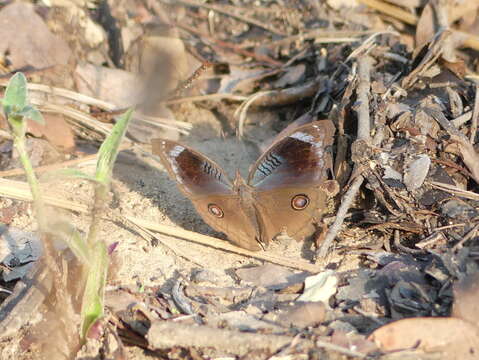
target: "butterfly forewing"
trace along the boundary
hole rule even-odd
[[[302,185],[319,183],[325,179],[332,162],[329,149],[333,143],[334,127],[331,121],[325,120],[311,123],[295,129],[287,135],[273,143],[256,162],[251,169],[248,179],[248,185],[255,187],[256,191],[274,189],[280,187],[287,187],[298,184]]]
[[[153,153],[159,155],[171,178],[176,180],[181,190],[189,197],[196,197],[204,195],[217,194],[233,194],[231,183],[224,173],[220,166],[203,155],[193,150],[175,142],[159,139],[152,140],[152,147]]]

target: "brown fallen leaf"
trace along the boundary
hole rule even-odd
[[[286,327],[293,326],[299,328],[303,328],[324,322],[326,318],[326,306],[321,302],[299,302],[288,308],[279,311],[270,318],[270,320],[278,323]]]
[[[71,151],[75,146],[74,134],[69,124],[67,123],[62,115],[46,113],[44,114],[45,122],[45,126],[34,121],[28,121],[27,131],[36,137],[43,137],[56,147],[64,151]]]
[[[464,138],[457,136],[451,136],[451,139],[456,142],[457,142],[461,156],[465,164],[470,171],[474,180],[479,184],[479,154],[474,148],[472,144]]]
[[[478,300],[479,296],[479,273],[474,273],[455,283],[454,286],[454,302],[451,316],[459,318],[479,326],[479,304]]]
[[[36,13],[33,5],[25,2],[14,2],[6,6],[0,11],[0,37],[2,40],[0,43],[0,53],[4,54],[8,51],[10,55],[8,58],[13,69],[17,69],[28,66],[36,68],[44,68],[59,64],[63,66],[67,64],[71,55],[71,51],[66,42],[58,36],[52,34],[40,16]]]
[[[272,264],[266,264],[260,266],[238,269],[235,271],[237,276],[244,281],[253,283],[254,285],[276,290],[284,288],[294,283],[303,282],[304,280],[309,274],[304,272],[300,273],[296,273],[291,270],[284,267]]]
[[[382,351],[389,352],[410,349],[417,349],[426,352],[438,352],[442,354],[441,358],[451,360],[458,360],[477,359],[479,352],[479,328],[468,322],[461,319],[453,318],[432,318],[421,317],[404,319],[383,326],[373,332],[367,339],[374,341]]]

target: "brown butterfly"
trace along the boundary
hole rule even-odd
[[[333,180],[328,180],[328,173],[332,167],[331,149],[335,128],[331,121],[323,120],[301,126],[280,137],[265,151],[251,168],[246,183],[237,170],[235,181],[229,180],[220,166],[205,156],[181,144],[167,140],[157,139],[152,141],[153,153],[159,155],[171,178],[175,180],[179,188],[191,201],[206,223],[215,229],[226,234],[235,245],[251,250],[261,250],[260,243],[268,244],[279,233],[285,232],[291,237],[301,241],[314,232],[314,223],[319,220],[326,207],[328,197],[337,192],[337,183]]]

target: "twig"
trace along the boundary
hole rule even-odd
[[[458,127],[458,128],[471,119],[472,119],[473,112],[472,111],[468,111],[464,113],[456,118],[451,120],[454,126]],[[478,110],[479,112],[479,108],[478,106]]]
[[[204,268],[208,266],[196,259],[193,259],[178,248],[175,243],[175,239],[167,238],[163,236],[159,236],[147,229],[129,220],[122,216],[117,215],[115,212],[111,211],[109,215],[110,218],[115,220],[121,224],[123,224],[127,227],[133,228],[135,232],[149,243],[151,244],[155,241],[160,243],[171,251],[177,256],[182,258],[198,266]]]
[[[358,118],[358,125],[357,140],[363,140],[368,142],[370,139],[371,126],[370,121],[369,92],[370,94],[370,75],[372,63],[372,59],[369,57],[364,57],[358,60],[358,74],[359,80],[357,92],[358,97],[359,105],[357,112]]]
[[[350,350],[344,347],[339,346],[335,344],[330,343],[318,340],[315,343],[316,346],[319,347],[330,350],[335,351],[348,356],[362,358],[366,358],[366,355],[357,351]]]
[[[372,59],[367,56],[358,59],[358,74],[359,80],[357,92],[359,102],[358,117],[358,133],[357,140],[362,140],[369,143],[370,135],[369,101],[370,79],[370,74],[372,63]],[[363,175],[358,175],[353,182],[341,200],[341,204],[337,212],[335,220],[333,224],[329,229],[327,234],[323,242],[320,246],[317,253],[318,255],[316,261],[326,256],[333,240],[337,236],[346,215],[355,198],[364,179]],[[358,165],[355,165],[355,169],[358,169]]]
[[[41,84],[28,83],[27,87],[32,97],[32,103],[39,105],[55,105],[51,102],[34,95],[37,92],[67,99],[87,105],[97,107],[105,111],[112,112],[120,110],[123,112],[127,109],[119,109],[117,105],[85,95],[80,93],[65,89]],[[193,126],[189,123],[172,119],[166,119],[148,116],[136,113],[135,118],[139,120],[146,121],[150,120],[154,125],[164,127],[176,129],[180,131],[185,130],[190,130]],[[92,116],[78,110],[62,105],[63,106],[57,105],[51,111],[61,113],[66,112],[65,115],[75,117],[78,113],[87,116],[91,119],[95,119]],[[9,81],[6,80],[0,80],[0,86],[5,87]],[[71,113],[66,110],[62,110],[62,108],[71,109],[75,111]]]
[[[32,201],[32,198],[30,190],[28,186],[25,182],[5,179],[0,179],[0,196],[2,196],[24,201]],[[88,205],[80,204],[63,199],[60,199],[56,193],[56,195],[42,189],[42,194],[44,201],[46,204],[73,211],[81,213],[88,213]]]
[[[455,195],[456,196],[462,197],[468,199],[475,200],[479,200],[479,194],[469,191],[460,188],[449,184],[439,182],[431,181],[426,181],[426,183],[433,187]]]
[[[451,140],[455,142],[458,145],[462,159],[470,171],[473,179],[479,184],[479,154],[475,150],[472,144],[466,136],[461,132],[447,119],[443,113],[437,110],[429,108],[424,108],[424,110],[427,114],[431,116],[440,124],[442,128],[448,132],[451,137]]]
[[[358,0],[359,2],[390,16],[391,16],[404,22],[411,25],[416,25],[418,20],[416,15],[410,13],[397,6],[391,5],[382,1],[374,0]]]
[[[245,355],[247,353],[256,350],[264,350],[272,353],[276,352],[293,341],[292,337],[281,335],[271,335],[255,333],[242,332],[226,329],[220,329],[202,325],[191,325],[181,324],[170,321],[155,321],[152,324],[147,336],[149,344],[152,349],[166,349],[179,346],[188,348],[192,347],[199,348],[213,348],[222,352]],[[308,340],[302,340],[301,344],[313,346],[312,342]]]
[[[303,100],[316,94],[322,83],[320,79],[316,79],[299,86],[296,86],[279,90],[274,90],[268,91],[263,93],[261,97],[257,98],[251,105],[260,107],[265,106],[279,106],[288,105]]]
[[[172,3],[178,5],[184,5],[192,7],[197,7],[215,11],[224,15],[229,16],[238,20],[258,27],[268,31],[274,34],[282,36],[288,35],[275,29],[263,22],[258,21],[236,13],[230,12],[226,10],[220,6],[216,5],[210,5],[190,0],[177,0]]]
[[[366,35],[370,35],[376,31],[330,31],[320,28],[322,29],[315,29],[296,35],[289,36],[285,38],[278,40],[273,41],[264,45],[271,49],[282,45],[286,45],[298,40],[301,41],[320,38],[325,39],[330,39],[333,43],[337,39],[349,39],[357,41],[359,37]],[[252,47],[248,44],[243,47]]]
[[[410,248],[403,245],[402,245],[400,241],[399,230],[395,229],[397,230],[394,230],[394,244],[397,248],[403,252],[413,254],[420,254],[424,253],[424,250],[419,250]]]
[[[236,101],[240,102],[248,99],[248,97],[239,95],[228,94],[222,93],[216,93],[214,94],[201,95],[197,96],[185,97],[177,99],[173,99],[165,101],[165,104],[178,104],[188,102],[196,102],[207,101],[218,100],[220,101],[224,99],[232,101]]]
[[[321,270],[319,266],[302,261],[273,256],[265,253],[249,251],[235,246],[223,240],[174,227],[147,221],[129,216],[125,216],[125,220],[130,221],[141,227],[164,234],[172,236],[224,251],[277,264],[291,268],[315,273]],[[5,179],[0,179],[0,196],[3,196],[25,201],[32,201],[31,193],[26,183],[24,182]],[[42,188],[43,198],[46,204],[73,211],[85,214],[89,212],[88,206],[74,202],[59,198],[58,194],[54,195]]]
[[[477,233],[477,232],[479,229],[479,224],[476,224],[458,243],[454,245],[452,249],[453,251],[454,252],[463,247],[464,243],[469,240],[473,238]]]
[[[467,139],[445,116],[441,111],[428,107],[424,107],[426,108],[423,108],[424,112],[435,119],[440,125],[442,128],[448,132],[450,136],[454,136],[463,140],[463,141],[467,141]]]
[[[228,252],[277,264],[287,267],[300,270],[312,272],[318,272],[322,269],[319,266],[302,261],[291,259],[287,259],[260,252],[253,252],[233,245],[226,241],[183,229],[154,222],[149,222],[142,219],[135,218],[128,216],[124,216],[129,220],[145,228],[182,239]]]
[[[263,92],[258,92],[256,93],[251,96],[237,108],[234,114],[234,118],[238,118],[237,133],[239,138],[242,138],[244,134],[244,124],[245,126],[247,112],[250,106],[258,99],[263,96],[265,96],[270,92],[266,91],[261,91]]]
[[[236,44],[217,39],[213,37],[206,35],[195,29],[189,26],[187,26],[181,23],[174,24],[179,28],[184,30],[197,36],[202,40],[206,40],[214,45],[222,48],[226,50],[234,53],[238,53],[244,56],[253,58],[261,62],[265,62],[277,67],[283,66],[283,63],[270,57],[266,55],[259,54],[255,52],[249,51]]]
[[[179,310],[188,315],[196,315],[193,309],[192,305],[190,301],[183,292],[183,288],[182,285],[181,280],[179,277],[175,282],[172,288],[172,297],[176,306],[177,306]]]
[[[96,159],[98,155],[93,153],[92,155],[88,155],[83,157],[54,164],[37,167],[34,168],[35,173],[38,174],[65,168],[84,163],[91,161]],[[12,176],[16,176],[24,174],[25,172],[23,168],[16,168],[10,170],[0,171],[0,178],[8,177]],[[120,147],[120,151],[125,150],[133,148],[127,145],[123,145]]]
[[[346,193],[343,196],[341,200],[341,204],[336,214],[335,222],[329,227],[328,232],[324,240],[319,249],[317,260],[324,258],[327,254],[332,242],[336,237],[343,223],[347,213],[353,202],[359,189],[362,184],[364,179],[362,175],[358,175],[350,186]]]
[[[471,125],[470,142],[473,146],[474,145],[477,132],[478,125],[479,111],[479,84],[476,84],[476,88],[474,106],[473,113],[471,121]]]

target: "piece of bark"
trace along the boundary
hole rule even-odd
[[[212,348],[224,352],[243,355],[251,351],[258,350],[265,350],[273,353],[277,351],[281,348],[293,342],[293,338],[287,336],[246,333],[224,329],[219,329],[201,325],[189,325],[168,321],[157,321],[152,323],[151,327],[147,336],[151,350],[172,348],[178,346],[183,347]],[[301,342],[306,345],[313,345],[307,340]]]

